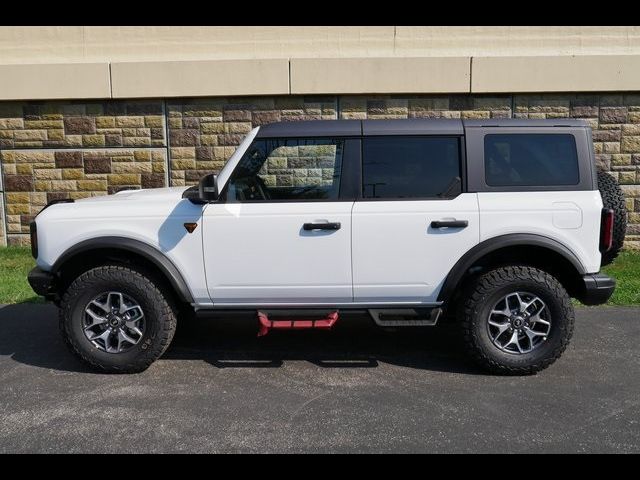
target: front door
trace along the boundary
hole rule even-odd
[[[254,305],[336,304],[352,302],[351,239],[351,212],[353,200],[342,201],[340,194],[342,166],[345,160],[345,144],[350,140],[330,138],[293,139],[266,138],[254,140],[227,182],[217,203],[207,205],[203,214],[205,265],[208,289],[215,306]]]
[[[473,193],[462,193],[461,138],[454,136],[418,136],[412,137],[367,137],[363,140],[362,199],[355,202],[353,210],[353,245],[354,301],[368,303],[434,303],[447,275],[458,259],[479,242],[479,213],[477,195]]]

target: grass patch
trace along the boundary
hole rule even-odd
[[[31,257],[30,247],[7,247],[5,248],[0,248],[0,304],[17,303],[40,303],[45,302],[43,298],[36,295],[31,288],[27,281],[27,274],[35,265],[35,260]]]
[[[602,268],[603,272],[616,279],[617,285],[613,295],[607,304],[614,305],[640,305],[640,252],[634,251],[622,251],[612,264]]]
[[[44,300],[33,292],[27,281],[27,275],[30,269],[35,266],[35,262],[28,247],[8,247],[0,249],[0,304],[17,303],[42,303]],[[640,252],[630,251],[622,251],[613,264],[603,268],[604,272],[616,279],[617,287],[608,304],[613,305],[640,305]]]

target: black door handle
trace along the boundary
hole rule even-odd
[[[465,228],[469,225],[467,220],[442,220],[438,221],[431,221],[431,227],[439,229],[440,228]]]
[[[342,227],[340,222],[321,222],[317,223],[303,223],[303,229],[307,231],[314,230],[338,230]]]

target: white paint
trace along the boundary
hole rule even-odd
[[[208,204],[204,212],[204,236],[205,266],[209,290],[214,303],[305,303],[312,302],[343,303],[352,301],[351,244],[351,209],[354,202],[311,202],[289,203]],[[320,221],[341,222],[341,228],[336,231],[303,231],[303,223]]]
[[[447,275],[455,263],[471,248],[479,242],[479,215],[476,194],[467,193],[450,200],[392,201],[357,201],[353,210],[353,246],[354,300],[359,301],[377,301],[434,302]],[[444,219],[468,220],[467,228],[434,229],[430,227],[431,221]]]
[[[36,217],[39,253],[37,265],[47,271],[67,249],[85,240],[107,236],[119,236],[141,241],[157,249],[171,260],[183,276],[196,303],[210,302],[204,274],[202,247],[202,205],[196,205],[180,196],[187,187],[176,187],[133,191],[126,191],[113,195],[87,198],[71,203],[52,205]],[[184,222],[197,222],[200,226],[190,235],[183,226]]]
[[[527,233],[543,235],[558,241],[565,246],[576,255],[588,273],[599,272],[601,258],[599,250],[599,243],[602,201],[598,191],[559,191],[555,192],[523,192],[511,193],[507,192],[485,193],[478,193],[480,212],[480,241],[501,235],[513,233]],[[567,225],[576,225],[575,215],[569,213],[567,218],[557,210],[557,202],[563,202],[569,198],[580,208],[582,215],[581,226],[568,229]],[[559,215],[560,227],[553,223],[555,215]]]

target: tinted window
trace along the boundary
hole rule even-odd
[[[495,135],[486,135],[484,140],[485,158],[485,175],[487,186],[531,186],[574,185],[579,183],[578,159],[574,137],[568,134],[497,134]]]
[[[328,200],[338,198],[344,142],[342,139],[262,139],[254,141],[238,164],[229,181],[226,200],[230,202],[238,201],[243,202],[273,200]]]
[[[408,198],[453,197],[461,192],[461,183],[459,140],[455,137],[393,137],[365,138],[363,148],[363,198]]]

